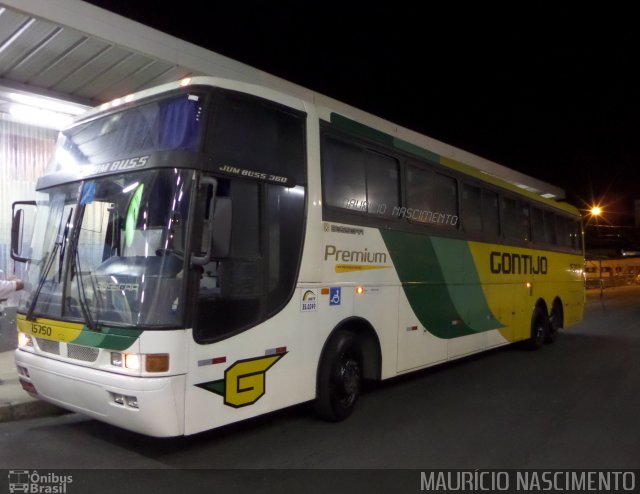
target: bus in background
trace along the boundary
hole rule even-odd
[[[585,275],[587,288],[603,288],[627,285],[635,285],[640,283],[640,257],[635,255],[631,257],[608,258],[610,257],[592,258],[587,258],[585,262]]]
[[[559,329],[581,320],[585,303],[580,215],[573,206],[544,198],[428,148],[429,139],[406,130],[392,134],[383,120],[357,111],[347,112],[262,87],[213,78],[201,77],[140,92],[82,116],[75,124],[61,132],[49,170],[37,183],[37,204],[15,203],[12,242],[12,259],[26,263],[27,285],[18,313],[19,345],[14,356],[23,388],[40,399],[126,429],[153,436],[188,435],[309,401],[323,419],[344,420],[354,409],[365,379],[381,380],[521,340],[534,349],[554,341]],[[33,205],[36,209],[33,239],[21,239],[23,215]]]

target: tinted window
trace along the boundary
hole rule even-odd
[[[326,203],[330,206],[353,210],[378,216],[391,217],[397,214],[399,203],[399,181],[398,162],[393,158],[359,146],[331,138],[326,138],[322,151],[323,187]]]
[[[435,211],[442,215],[453,216],[458,216],[457,203],[457,182],[454,178],[437,173],[434,174],[434,195],[435,199],[434,206]]]
[[[407,207],[414,209],[432,212],[434,207],[433,173],[429,170],[419,169],[412,167],[408,167],[406,172],[407,184]]]
[[[457,200],[457,181],[453,178],[424,169],[409,166],[406,173],[407,191],[407,204],[405,216],[414,221],[442,227],[456,227],[458,221]]]
[[[139,156],[143,154],[158,151],[185,150],[195,151],[199,149],[202,124],[203,97],[196,94],[183,94],[156,101],[128,109],[96,119],[72,128],[61,135],[59,143],[74,159],[77,165],[103,163],[120,158]]]
[[[499,210],[498,201],[498,193],[483,189],[482,194],[482,205],[483,227],[485,232],[494,236],[498,236],[500,232]]]
[[[327,139],[326,144],[322,150],[324,191],[326,203],[331,206],[362,211],[367,211],[367,199],[365,167],[364,155],[360,148],[335,139]]]
[[[545,242],[545,234],[544,227],[543,214],[542,210],[536,207],[531,207],[531,221],[532,239],[536,242]]]
[[[558,244],[562,247],[570,247],[571,245],[568,228],[567,219],[563,217],[556,216],[555,220],[556,232],[556,236],[558,240]]]
[[[275,313],[288,301],[295,285],[298,267],[298,261],[301,255],[304,219],[304,207],[305,199],[303,190],[299,188],[287,188],[268,184],[266,188],[266,237],[268,257],[267,274],[267,305],[265,309],[267,316]]]
[[[482,218],[482,199],[481,188],[466,184],[465,184],[463,185],[462,200],[463,223],[465,231],[480,231],[483,229]]]
[[[231,243],[228,255],[213,260],[203,267],[199,280],[198,305],[198,318],[196,322],[196,340],[206,341],[227,336],[249,328],[279,311],[289,300],[294,289],[301,252],[304,218],[304,189],[300,187],[291,188],[269,184],[238,180],[218,180],[217,199],[230,201],[231,213]]]
[[[544,211],[544,227],[545,241],[550,244],[557,245],[557,238],[555,224],[555,215],[548,211]]]
[[[568,248],[573,250],[577,250],[581,249],[582,243],[580,223],[579,222],[567,217],[556,215],[555,222],[555,230],[558,240],[558,244],[562,247]]]
[[[582,230],[581,225],[579,221],[574,221],[572,222],[573,226],[573,233],[574,237],[573,248],[581,250],[582,248]]]
[[[505,238],[524,241],[529,240],[529,232],[530,228],[529,217],[529,211],[527,205],[517,200],[506,197],[502,199],[502,216],[504,224],[504,228]]]
[[[302,184],[306,182],[305,161],[304,116],[287,108],[256,98],[226,92],[218,95],[213,110],[213,124],[211,134],[211,152],[215,169],[226,166],[287,177],[295,184]]]
[[[399,204],[398,163],[395,159],[377,153],[369,152],[365,152],[366,162],[367,200],[368,213],[391,217]]]

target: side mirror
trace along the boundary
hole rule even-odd
[[[212,253],[211,254],[212,258],[226,258],[229,256],[231,236],[232,204],[230,197],[218,197],[215,202],[215,208],[212,225],[213,237]]]
[[[16,209],[16,206],[22,205],[32,207],[34,213],[37,206],[35,201],[17,201],[12,204],[12,215],[11,238],[11,246],[10,257],[15,261],[24,263],[31,260],[30,258],[22,256],[24,237],[25,209]]]
[[[191,262],[195,265],[204,265],[216,258],[227,258],[230,250],[231,232],[232,208],[232,200],[228,197],[216,197],[217,180],[207,177],[202,180],[200,185],[211,187],[210,191],[207,191],[208,209],[208,215],[204,220],[202,242],[202,250],[205,254],[201,256],[192,255]]]

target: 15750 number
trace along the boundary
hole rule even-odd
[[[47,336],[51,336],[52,332],[52,328],[49,326],[44,325],[35,323],[36,324],[32,324],[32,328],[31,333],[36,334]]]

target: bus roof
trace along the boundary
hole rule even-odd
[[[304,100],[314,105],[321,119],[363,136],[395,147],[404,151],[439,163],[445,166],[559,209],[574,215],[580,214],[576,207],[562,201],[565,196],[563,189],[481,157],[406,128],[336,100],[276,78],[281,84],[263,86],[245,82],[207,76],[198,76],[144,90],[99,106],[82,115],[79,120],[91,118],[100,112],[126,102],[144,98],[186,85],[203,85],[225,87],[229,88],[237,85],[248,92],[282,102],[292,104],[291,97]]]

